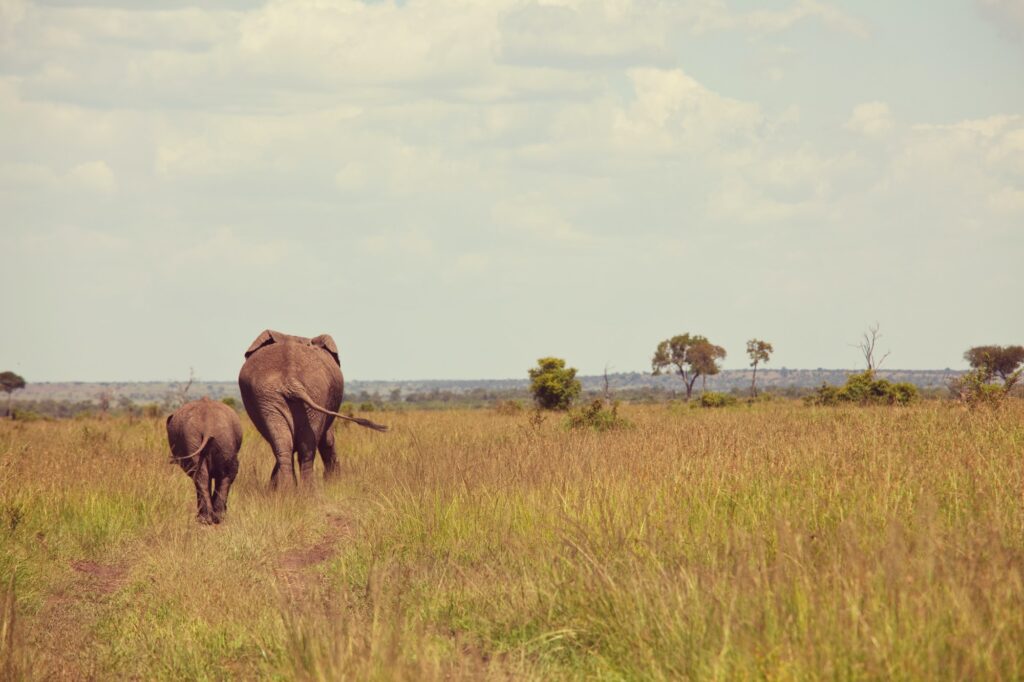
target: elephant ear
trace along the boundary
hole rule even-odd
[[[311,339],[311,344],[327,351],[333,358],[340,368],[340,360],[337,347],[332,337],[327,334],[323,334]]]
[[[248,358],[259,349],[264,346],[283,340],[283,334],[267,329],[262,332],[253,342],[245,353],[245,358]]]

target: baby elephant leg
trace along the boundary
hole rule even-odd
[[[224,465],[218,476],[215,480],[215,490],[213,500],[213,509],[215,521],[219,521],[225,514],[227,510],[227,502],[231,486],[237,475],[238,469],[238,463],[237,459],[233,459]]]
[[[198,466],[194,470],[192,476],[194,484],[196,488],[198,513],[197,514],[197,520],[201,523],[206,524],[210,524],[214,523],[212,512],[212,505],[210,493],[210,483],[208,457],[200,454]]]
[[[220,523],[226,515],[227,509],[227,501],[231,486],[238,472],[238,463],[237,459],[232,459],[229,463],[225,464],[220,476],[215,479],[215,490],[213,500],[213,513],[212,518],[215,523]]]

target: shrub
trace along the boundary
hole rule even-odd
[[[228,396],[221,399],[221,402],[234,410],[238,411],[238,402],[232,397]]]
[[[604,431],[629,427],[633,425],[624,418],[618,415],[619,401],[614,401],[609,408],[603,399],[596,399],[587,406],[571,412],[566,419],[566,426],[571,429],[584,428],[592,428],[598,431]]]
[[[981,406],[995,406],[999,404],[1010,394],[1021,375],[1022,370],[1018,370],[1009,376],[1003,384],[993,383],[994,373],[990,368],[980,367],[965,374],[951,381],[949,385],[951,391],[958,400],[972,407]]]
[[[43,420],[47,419],[47,417],[35,411],[27,409],[15,408],[10,415],[12,420],[27,422]]]
[[[844,402],[865,405],[906,405],[916,400],[919,396],[917,387],[907,382],[893,383],[884,379],[876,379],[872,370],[849,375],[844,386],[838,388],[825,383],[804,401],[811,405],[836,405]]]
[[[718,392],[709,391],[701,394],[695,405],[704,408],[715,408],[732,406],[738,403],[736,396]]]
[[[537,406],[542,409],[555,410],[568,410],[581,391],[581,384],[576,378],[577,368],[567,368],[565,360],[559,358],[547,357],[538,360],[538,366],[529,370],[529,375],[531,379],[531,389]]]

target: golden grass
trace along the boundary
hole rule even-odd
[[[936,402],[905,409],[815,408],[776,403],[718,411],[625,407],[634,428],[603,433],[565,430],[557,416],[533,426],[528,415],[502,416],[487,411],[388,413],[389,435],[339,426],[342,479],[276,495],[265,490],[272,461],[268,446],[248,427],[226,523],[212,529],[195,524],[192,484],[168,459],[162,420],[0,423],[0,585],[12,585],[18,600],[0,611],[0,671],[33,679],[127,678],[162,679],[587,679],[773,678],[1019,679],[1024,676],[1024,407],[1014,403],[997,412],[971,412]]]

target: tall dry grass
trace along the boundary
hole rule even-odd
[[[625,407],[634,428],[602,433],[564,429],[556,416],[534,425],[526,415],[505,416],[484,412],[389,413],[390,435],[339,427],[344,472],[339,482],[272,496],[265,490],[272,460],[267,446],[248,429],[227,523],[210,529],[195,524],[191,482],[167,463],[162,421],[0,423],[0,580],[14,580],[18,603],[13,639],[0,658],[31,678],[503,679],[507,677],[646,679],[713,678],[901,678],[1016,679],[1024,676],[1024,408],[1015,403],[997,412],[969,412],[938,402],[907,409],[811,408],[785,403],[716,411]]]

